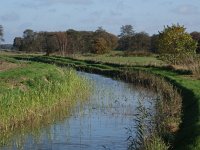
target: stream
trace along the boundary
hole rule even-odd
[[[41,128],[37,131],[37,134],[31,132],[31,131],[24,134],[18,134],[12,138],[11,142],[7,145],[0,147],[0,149],[7,150],[13,149],[16,150],[20,149],[25,150],[94,150],[124,150],[128,149],[129,143],[128,138],[130,135],[129,130],[130,128],[132,132],[131,136],[134,136],[134,124],[135,126],[134,117],[138,104],[138,100],[141,99],[144,101],[144,105],[150,105],[148,102],[155,98],[155,94],[146,89],[137,87],[132,84],[126,83],[99,75],[92,74],[80,72],[78,72],[79,75],[89,80],[93,86],[93,90],[91,95],[89,99],[82,104],[76,106],[72,111],[71,115],[66,117],[63,121],[55,121],[55,123],[49,125]]]

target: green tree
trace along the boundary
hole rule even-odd
[[[177,25],[175,25],[164,27],[164,29],[163,31],[159,33],[158,48],[159,52],[162,54],[164,54],[164,58],[168,61],[174,64],[180,63],[181,59],[190,55],[195,54],[197,46],[197,42],[196,41],[192,39],[191,35],[186,32],[184,26],[180,26],[178,23]]]

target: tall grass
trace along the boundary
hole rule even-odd
[[[138,150],[168,150],[169,148],[169,147],[162,138],[159,134],[156,129],[156,124],[157,122],[152,111],[150,107],[145,106],[143,101],[139,99],[139,103],[137,109],[136,107],[137,113],[134,120],[135,120],[136,124],[135,127],[136,131],[136,135],[135,137],[131,137],[130,142],[129,148],[127,149],[133,150],[131,149]]]
[[[71,106],[77,102],[76,100],[81,97],[82,99],[86,98],[89,90],[89,86],[87,83],[87,81],[79,77],[76,72],[71,69],[61,69],[57,67],[50,65],[34,63],[35,64],[30,64],[25,68],[13,70],[6,72],[0,73],[1,78],[0,103],[0,130],[3,131],[11,130],[15,128],[19,128],[27,125],[28,124],[35,124],[33,122],[44,121],[45,116],[56,111],[65,107],[65,109],[70,109]]]
[[[131,83],[139,84],[156,92],[158,96],[153,103],[155,104],[154,107],[155,112],[153,113],[149,111],[149,108],[146,108],[143,103],[139,103],[137,108],[136,123],[135,129],[136,127],[136,139],[132,138],[131,149],[141,149],[148,150],[159,149],[164,150],[169,148],[168,143],[173,144],[175,136],[179,129],[181,122],[181,118],[182,110],[181,112],[182,104],[182,99],[180,95],[178,90],[172,85],[164,79],[148,73],[148,72],[137,70],[139,71],[133,70],[127,70],[125,75],[122,75],[124,79]]]

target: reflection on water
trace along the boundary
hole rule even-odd
[[[81,149],[94,150],[103,150],[108,149],[123,150],[127,149],[128,145],[127,139],[129,135],[127,133],[127,128],[134,126],[134,122],[133,118],[137,104],[137,99],[145,95],[145,99],[151,99],[153,94],[143,89],[139,89],[129,84],[103,77],[99,75],[90,74],[84,73],[79,73],[80,75],[85,77],[91,81],[94,86],[93,92],[90,98],[86,103],[78,105],[72,112],[72,115],[67,117],[62,121],[57,121],[53,124],[41,128],[36,131],[30,131],[25,134],[21,134],[17,133],[9,143],[8,145],[0,148],[4,150],[10,149],[14,149],[39,150],[39,149],[46,150],[52,149],[53,150],[77,150]]]

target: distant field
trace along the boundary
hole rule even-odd
[[[166,63],[161,60],[158,59],[155,55],[149,56],[123,56],[121,52],[111,52],[110,54],[98,55],[93,54],[83,55],[78,55],[78,54],[70,56],[76,59],[83,60],[90,60],[99,62],[103,62],[119,64],[134,65],[141,65],[139,66],[146,65],[154,65],[159,66],[166,65]]]

